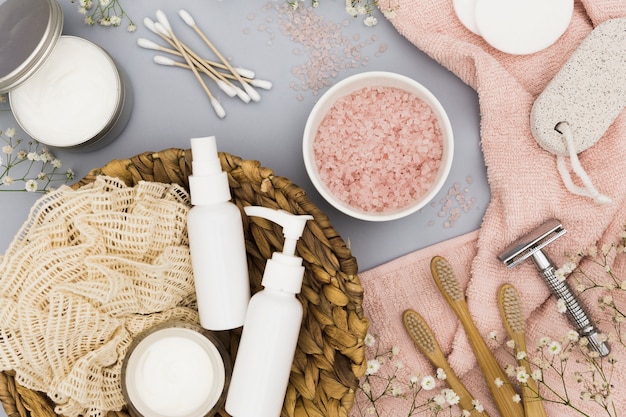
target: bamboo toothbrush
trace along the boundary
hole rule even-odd
[[[525,325],[524,315],[520,298],[516,289],[511,284],[503,284],[500,289],[498,299],[499,306],[504,325],[510,338],[514,341],[516,357],[518,352],[526,352]],[[547,417],[542,401],[538,396],[538,387],[534,379],[528,378],[527,382],[522,384],[522,396],[526,417]],[[530,375],[531,373],[530,367],[527,359],[521,358],[517,359],[518,366],[522,366],[526,369],[526,373]]]
[[[403,315],[403,320],[405,328],[417,347],[430,361],[435,367],[440,368],[446,373],[446,382],[451,389],[459,396],[459,404],[463,410],[469,411],[471,417],[487,417],[487,412],[480,412],[475,409],[474,398],[458,378],[447,361],[431,329],[420,314],[412,310],[406,310]]]
[[[499,387],[496,381],[498,379],[503,382],[507,382],[507,377],[481,336],[471,317],[464,294],[452,268],[448,261],[442,257],[436,256],[431,261],[431,272],[435,282],[443,296],[456,314],[464,328],[495,403],[501,415],[505,417],[524,417],[524,410],[522,404],[513,400],[516,394],[511,384],[505,383]]]

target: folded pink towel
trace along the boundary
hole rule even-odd
[[[400,373],[429,372],[428,364],[415,350],[402,327],[401,314],[404,308],[414,308],[431,322],[453,367],[481,399],[492,416],[497,415],[477,368],[470,346],[455,317],[434,286],[428,267],[432,255],[441,255],[451,261],[466,290],[468,304],[478,328],[485,337],[495,329],[504,340],[504,331],[496,300],[499,287],[506,282],[514,284],[520,293],[528,319],[529,346],[535,346],[541,336],[560,337],[571,327],[563,316],[556,311],[554,298],[530,261],[509,271],[496,256],[513,241],[550,218],[560,219],[568,232],[545,250],[559,267],[567,260],[567,254],[596,244],[603,239],[613,242],[626,221],[626,180],[626,111],[622,113],[596,145],[580,154],[579,158],[597,188],[612,198],[613,204],[600,205],[587,198],[576,196],[567,191],[557,171],[555,157],[537,144],[530,131],[530,110],[534,101],[580,43],[595,26],[609,19],[626,16],[626,2],[622,0],[577,0],[571,23],[564,35],[552,46],[536,54],[521,56],[508,55],[492,48],[480,37],[470,32],[457,20],[450,0],[423,2],[399,0],[395,17],[391,22],[403,36],[461,78],[478,92],[481,116],[481,140],[492,197],[479,231],[411,254],[361,274],[366,293],[365,305],[372,320],[372,331],[379,334],[381,344],[402,345],[406,367]],[[619,395],[613,396],[619,410],[626,410],[626,369],[617,365],[613,382]],[[549,404],[549,415],[565,415],[568,411]],[[626,360],[623,346],[614,343],[614,351],[621,361]],[[396,408],[402,401],[391,402],[389,416],[403,416]],[[507,359],[507,353],[494,348],[499,359]],[[596,300],[589,294],[588,305],[597,306]],[[572,384],[574,400],[578,401],[578,389]],[[595,306],[591,311],[594,318],[601,313]],[[622,261],[616,268],[626,272]]]

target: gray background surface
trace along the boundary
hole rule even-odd
[[[326,23],[334,23],[343,36],[355,45],[364,43],[356,68],[340,69],[336,76],[328,79],[329,85],[358,72],[377,70],[392,71],[411,77],[431,90],[448,112],[455,135],[455,153],[452,169],[447,182],[431,204],[406,218],[389,222],[372,223],[353,219],[332,208],[318,194],[307,177],[302,158],[301,138],[308,114],[319,97],[328,87],[316,93],[312,90],[296,91],[303,83],[293,72],[312,58],[303,45],[281,31],[279,17],[271,6],[283,1],[183,0],[122,0],[122,5],[138,26],[135,33],[125,32],[126,21],[118,28],[89,27],[85,25],[71,0],[59,0],[65,12],[64,34],[81,36],[94,42],[107,50],[127,76],[134,94],[133,112],[126,128],[118,139],[103,149],[92,152],[73,152],[54,150],[66,168],[74,168],[79,179],[92,168],[102,166],[112,159],[129,157],[145,151],[156,151],[170,147],[189,148],[189,137],[216,135],[219,150],[260,162],[304,189],[311,200],[329,216],[335,228],[349,244],[363,271],[414,251],[477,229],[489,201],[489,192],[479,140],[479,111],[476,93],[453,74],[429,58],[397,33],[390,23],[378,14],[379,22],[375,27],[366,27],[360,19],[353,19],[346,14],[342,0],[321,0],[314,14]],[[139,48],[135,43],[140,36],[163,44],[157,36],[145,29],[142,23],[144,16],[154,19],[155,11],[160,8],[166,13],[179,37],[203,56],[212,57],[211,53],[193,31],[181,21],[176,12],[181,8],[188,10],[219,50],[236,65],[253,69],[259,77],[273,82],[273,90],[260,90],[261,102],[246,104],[217,93],[228,115],[222,121],[216,117],[204,93],[191,73],[183,69],[158,66],[151,61],[156,52]],[[0,253],[4,253],[28,215],[29,209],[40,194],[21,193],[0,193],[3,220],[0,224]],[[460,208],[458,220],[452,221],[447,217],[457,200],[445,196],[455,186],[466,199],[474,201],[469,209]],[[20,136],[25,137],[5,104],[0,104],[0,130],[17,127]]]

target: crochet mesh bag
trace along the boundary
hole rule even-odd
[[[369,325],[362,308],[363,292],[357,273],[357,263],[346,244],[330,224],[329,219],[305,196],[305,192],[286,178],[274,175],[272,170],[261,166],[257,161],[246,160],[224,153],[219,153],[222,169],[227,172],[234,203],[241,209],[245,206],[254,205],[283,209],[296,214],[311,214],[315,219],[309,222],[297,247],[298,256],[303,258],[306,269],[301,293],[298,297],[304,308],[304,317],[283,410],[281,416],[346,417],[352,407],[359,378],[364,375],[366,364],[364,340]],[[177,185],[188,189],[187,179],[190,172],[190,151],[181,149],[167,149],[159,152],[146,152],[128,159],[111,161],[103,167],[95,169],[71,187],[82,192],[89,189],[98,178],[111,177],[122,181],[126,186],[134,187],[143,182]],[[243,216],[251,287],[253,294],[261,289],[260,283],[266,262],[274,252],[282,249],[283,237],[281,227],[261,218],[248,218]],[[28,389],[17,382],[14,371],[0,372],[0,400],[9,417],[34,417],[57,416],[50,394],[36,389]],[[218,333],[233,359],[236,355],[240,334],[240,330]],[[196,320],[195,312],[184,306],[169,312],[175,319]],[[125,407],[120,411],[110,411],[108,416],[133,416]],[[217,416],[229,416],[223,409]],[[174,185],[173,200],[177,198]]]

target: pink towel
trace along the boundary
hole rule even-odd
[[[587,198],[576,196],[567,191],[557,171],[555,157],[537,145],[530,131],[530,110],[534,101],[580,43],[595,26],[609,19],[626,16],[626,2],[622,0],[576,0],[572,21],[564,35],[548,49],[532,55],[514,56],[497,51],[466,29],[455,17],[451,0],[419,1],[399,0],[395,17],[391,22],[403,36],[461,78],[478,92],[481,115],[481,140],[492,197],[479,231],[416,252],[361,274],[366,293],[365,306],[372,321],[372,332],[379,334],[381,346],[400,345],[404,365],[399,374],[407,377],[412,372],[432,373],[432,369],[421,355],[417,353],[402,326],[401,315],[404,308],[413,308],[425,316],[434,329],[453,367],[493,416],[497,414],[483,382],[467,339],[458,322],[432,282],[428,266],[432,255],[440,255],[450,260],[466,290],[467,301],[475,323],[485,338],[492,329],[506,340],[496,300],[499,287],[506,282],[513,283],[521,295],[528,318],[527,327],[529,345],[534,347],[541,336],[560,337],[571,327],[563,315],[557,312],[554,299],[530,261],[509,271],[496,256],[515,239],[529,232],[549,218],[560,219],[567,233],[548,247],[546,251],[558,267],[567,260],[567,254],[604,241],[613,242],[626,222],[626,141],[626,111],[622,113],[596,145],[578,156],[597,189],[613,198],[613,204],[600,205]],[[614,380],[618,410],[626,411],[626,368],[617,365]],[[403,416],[401,409],[406,400],[387,402],[388,416]],[[596,318],[602,314],[593,295],[587,293],[583,298]],[[547,405],[549,415],[571,415],[563,407]],[[626,361],[624,347],[614,342],[613,351],[622,362]],[[601,415],[601,410],[584,401],[580,405],[592,415]],[[504,362],[508,357],[504,350],[493,347],[497,357]],[[578,405],[578,389],[572,381],[572,396]],[[626,268],[621,261],[615,268],[626,273]],[[601,328],[608,332],[607,323],[601,323]]]

